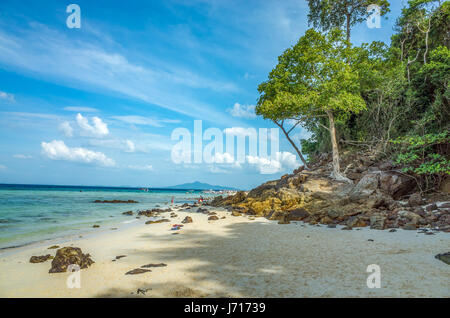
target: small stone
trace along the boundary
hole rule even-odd
[[[162,219],[154,221],[148,221],[144,223],[146,224],[154,224],[163,223],[170,222],[170,220],[166,219]]]
[[[417,230],[417,228],[416,224],[410,223],[407,224],[402,227],[403,230]]]
[[[160,267],[167,267],[167,264],[163,263],[157,263],[155,264],[148,264],[141,266],[141,268],[145,268]]]
[[[126,211],[128,212],[124,212],[121,214],[131,216],[133,215],[133,212],[131,211]]]
[[[237,211],[233,210],[231,214],[233,216],[237,217],[238,216],[242,216],[240,215],[242,214]]]
[[[211,215],[213,216],[208,217],[208,220],[218,220],[219,218],[215,215]]]
[[[29,261],[31,263],[41,263],[46,261],[50,259],[51,259],[55,258],[49,254],[41,256],[32,256]]]
[[[397,231],[396,229],[392,229],[388,231],[392,233],[394,232],[398,232]]]
[[[93,228],[99,228],[101,226],[97,225],[93,225]]]
[[[49,249],[57,249],[60,247],[58,245],[54,245],[48,248]]]
[[[120,255],[118,256],[115,257],[116,260],[126,257],[126,255]]]
[[[127,272],[127,273],[124,274],[127,275],[131,275],[142,274],[147,272],[151,272],[151,270],[144,269],[140,268],[138,268]]]
[[[341,229],[342,230],[352,230],[352,227],[347,226]]]

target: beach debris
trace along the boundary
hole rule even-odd
[[[136,268],[136,269],[131,270],[125,273],[125,275],[133,275],[142,274],[147,272],[151,272],[151,270],[144,269],[140,268]]]
[[[101,226],[97,225],[93,225],[93,228],[99,228]]]
[[[154,264],[150,263],[152,264],[147,264],[140,267],[143,268],[147,268],[162,267],[167,267],[167,264],[163,263],[158,263]]]
[[[49,254],[41,256],[31,256],[30,260],[28,261],[31,263],[41,263],[46,261],[50,259],[51,259],[55,258]]]
[[[122,213],[124,215],[132,216],[133,215],[133,211],[127,211]]]
[[[121,203],[128,203],[126,204],[135,203],[139,203],[138,201],[130,200],[95,200],[94,203],[112,203],[116,204]]]
[[[435,258],[449,265],[450,265],[450,252],[446,252],[448,253],[444,253],[436,255]]]
[[[186,216],[182,222],[183,223],[192,223],[193,221],[193,220],[190,216]]]
[[[140,294],[144,295],[149,291],[153,289],[149,288],[142,288],[144,289],[138,288],[136,293],[137,293],[138,296]]]
[[[51,246],[47,249],[56,249],[60,247],[58,245],[54,245],[52,246]]]
[[[219,218],[215,215],[211,215],[213,216],[209,216],[208,219],[209,220],[219,220]]]
[[[170,222],[170,220],[166,219],[159,219],[161,220],[151,221],[151,220],[144,223],[147,224],[154,224],[161,223]]]
[[[53,273],[66,272],[69,265],[77,265],[83,269],[88,267],[94,263],[94,262],[91,258],[90,254],[83,254],[81,249],[77,247],[64,247],[57,250],[56,255],[52,261],[51,266],[49,273]]]

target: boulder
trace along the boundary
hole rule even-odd
[[[372,229],[383,230],[385,227],[386,217],[380,214],[375,214],[371,216],[370,217],[370,228]]]
[[[151,272],[151,270],[150,270],[139,268],[135,269],[129,271],[124,274],[127,275],[133,275],[140,274],[148,272]]]
[[[232,216],[241,216],[241,213],[237,212],[239,211],[233,210],[231,213]]]
[[[219,220],[219,218],[215,215],[211,215],[213,216],[209,216],[208,219],[209,220]]]
[[[66,272],[69,265],[73,264],[78,266],[83,269],[88,267],[94,263],[89,254],[83,254],[80,248],[74,247],[64,247],[57,250],[56,255],[52,261],[51,268],[48,273],[53,273]]]
[[[380,187],[383,191],[391,196],[396,200],[400,199],[403,196],[413,192],[416,187],[416,183],[414,179],[410,177],[394,172],[382,172],[380,175]]]
[[[422,204],[422,197],[420,193],[415,193],[411,195],[408,200],[408,204],[412,207],[414,207]]]
[[[182,222],[180,223],[193,223],[193,219],[189,216],[186,216]]]
[[[121,214],[131,216],[133,215],[133,212],[131,211],[126,211],[128,212],[124,212]]]
[[[311,214],[305,209],[303,208],[298,208],[290,211],[289,212],[288,217],[289,221],[301,221],[303,220]]]

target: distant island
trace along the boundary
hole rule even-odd
[[[206,183],[198,182],[200,181],[196,181],[191,183],[186,183],[178,185],[166,187],[168,189],[173,189],[194,190],[228,190],[237,191],[240,189],[229,187],[220,186],[216,185],[211,185]]]

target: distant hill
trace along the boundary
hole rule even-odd
[[[188,183],[172,186],[166,188],[169,189],[174,189],[193,190],[238,190],[240,189],[215,185],[211,185],[206,183],[202,183],[198,181],[196,181],[192,183]]]

